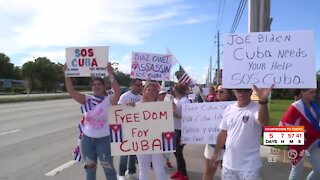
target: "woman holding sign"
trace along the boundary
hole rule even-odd
[[[212,165],[210,160],[213,154],[215,145],[213,144],[207,144],[205,148],[204,154],[205,158],[205,171],[203,176],[203,180],[212,180],[217,169],[217,166],[212,166]],[[218,85],[217,87],[216,94],[216,100],[219,101],[231,101],[236,100],[236,99],[232,90],[228,89],[222,88],[222,85]],[[220,154],[218,164],[221,165],[222,165],[222,159],[224,150],[222,150]],[[225,147],[224,148],[225,150]]]
[[[305,132],[305,140],[304,145],[290,145],[289,148],[288,155],[291,161],[292,165],[291,171],[289,176],[289,180],[297,180],[302,178],[300,176],[303,169],[305,157],[309,159],[312,166],[312,170],[306,179],[309,180],[320,180],[320,109],[314,101],[316,96],[316,89],[302,89],[300,92],[300,97],[301,99],[293,103],[285,114],[281,121],[281,125],[290,126],[304,126]]]
[[[156,179],[159,180],[167,180],[167,176],[165,171],[164,164],[163,154],[143,154],[141,155],[137,155],[139,166],[140,171],[139,180],[149,180],[150,178],[149,179],[150,164],[152,163],[153,168],[156,175]],[[154,82],[147,82],[144,87],[142,95],[142,103],[147,102],[154,102],[158,100],[159,86],[159,84]]]
[[[108,108],[112,105],[116,105],[119,99],[121,91],[119,86],[116,80],[113,76],[113,70],[110,63],[108,63],[107,68],[111,85],[114,91],[114,95],[110,96],[107,95],[105,89],[104,79],[100,78],[96,78],[92,79],[91,84],[93,95],[83,94],[75,90],[73,86],[72,80],[69,76],[65,78],[66,88],[70,96],[75,100],[81,104],[81,110],[83,114],[83,120],[82,135],[80,143],[80,148],[81,154],[85,163],[84,168],[86,172],[86,180],[95,180],[96,178],[97,161],[98,157],[102,166],[107,180],[116,180],[116,172],[113,163],[113,159],[111,155],[110,140],[110,130],[108,122]]]

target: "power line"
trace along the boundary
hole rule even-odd
[[[225,0],[223,0],[222,8],[222,12],[220,18],[219,25],[218,26],[218,30],[220,30],[221,25],[223,21],[224,12],[225,4]]]
[[[247,3],[247,0],[241,0],[238,6],[238,7],[233,23],[231,28],[230,33],[234,33],[236,30],[241,18],[245,7]]]

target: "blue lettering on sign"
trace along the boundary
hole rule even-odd
[[[76,57],[80,57],[81,53],[80,54],[80,49],[76,49],[75,51],[75,55]]]

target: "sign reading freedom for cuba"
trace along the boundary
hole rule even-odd
[[[132,60],[130,77],[133,78],[162,81],[169,81],[170,79],[170,73],[172,65],[172,55],[168,54],[158,54],[148,53],[136,52],[132,52]]]
[[[172,102],[161,101],[163,102],[136,103],[135,107],[120,105],[110,107],[108,114],[110,126],[111,140],[111,152],[112,156],[126,155],[145,154],[160,153],[175,152],[175,141],[174,136],[173,117]]]
[[[223,117],[223,113],[226,107],[231,104],[235,103],[235,101],[223,101],[221,102],[199,103],[187,103],[182,105],[182,129],[181,127],[182,134],[181,141],[185,144],[216,144],[218,132],[219,132],[219,127]]]
[[[231,34],[226,36],[224,43],[224,48],[223,81],[224,88],[252,88],[253,85],[257,85],[257,87],[269,87],[273,84],[275,84],[275,88],[316,88],[316,75],[314,35],[313,31],[309,31],[276,32],[260,32],[240,34]]]
[[[109,47],[107,46],[96,46],[94,47],[74,47],[66,48],[66,59],[67,69],[65,73],[66,78],[67,77],[96,77],[107,76],[107,67],[109,52]]]

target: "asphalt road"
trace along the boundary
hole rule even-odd
[[[85,179],[84,172],[80,163],[72,163],[72,152],[77,142],[78,132],[77,125],[80,119],[80,114],[79,105],[74,101],[70,99],[57,100],[0,104],[0,180],[64,180]],[[204,145],[186,145],[185,153],[190,180],[201,180],[204,164],[203,153]],[[264,168],[262,168],[262,179],[286,179],[290,167],[287,163],[269,164],[265,158],[262,158],[264,163]],[[101,167],[98,170],[98,179],[104,179]],[[118,170],[119,157],[114,157],[115,168]],[[63,165],[62,171],[52,171]],[[216,175],[216,179],[220,180],[220,169]],[[168,176],[175,170],[167,170]],[[151,180],[155,178],[151,171]],[[306,169],[305,175],[311,169]],[[172,162],[175,162],[173,155]]]

